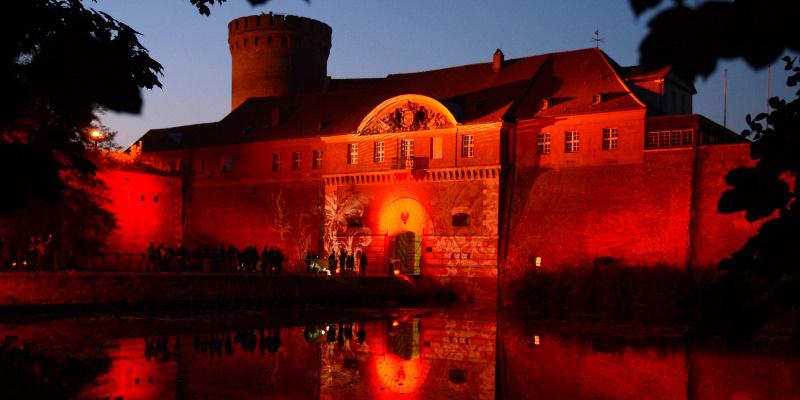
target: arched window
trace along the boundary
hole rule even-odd
[[[470,215],[465,212],[457,212],[452,215],[451,220],[451,225],[454,227],[466,227],[470,225]]]

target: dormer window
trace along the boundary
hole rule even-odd
[[[592,104],[596,105],[601,103],[603,101],[603,97],[602,93],[598,93],[600,94],[595,94],[592,99]]]

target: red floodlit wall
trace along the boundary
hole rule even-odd
[[[189,176],[184,206],[185,226],[184,244],[190,248],[207,245],[232,245],[242,249],[247,246],[276,246],[285,253],[287,267],[295,266],[306,250],[320,252],[323,200],[322,169],[312,168],[313,152],[323,148],[319,138],[310,138],[199,148],[188,151],[165,152],[149,155],[156,163],[175,165],[181,159],[188,170],[183,172]],[[273,154],[279,154],[280,164],[278,171],[272,171]],[[292,157],[296,151],[302,155],[298,168],[294,170]],[[323,166],[328,162],[323,151]]]
[[[724,179],[730,169],[750,164],[747,144],[736,144],[646,151],[643,164],[596,166],[555,170],[518,167],[515,172],[510,218],[508,271],[510,280],[531,267],[536,257],[541,257],[542,269],[591,266],[597,258],[610,257],[618,264],[636,266],[670,265],[683,267],[687,265],[711,267],[740,247],[757,231],[757,224],[746,223],[742,213],[721,214],[716,211],[719,198],[728,187]]]
[[[514,148],[512,160],[517,168],[534,167],[549,169],[555,169],[585,166],[639,163],[643,162],[644,134],[644,110],[627,111],[560,117],[540,118],[522,121],[518,125],[511,144]],[[603,132],[605,128],[617,130],[617,148],[612,150],[603,150]],[[565,152],[565,135],[567,131],[576,131],[579,135],[578,152],[570,153]],[[541,154],[537,152],[537,135],[549,132],[551,141],[549,154]]]
[[[739,249],[755,234],[763,221],[751,223],[746,220],[743,211],[730,214],[722,214],[716,211],[719,200],[723,192],[730,189],[725,180],[728,172],[737,167],[751,166],[753,162],[749,158],[749,144],[730,144],[700,147],[698,152],[696,180],[692,213],[692,265],[706,267],[713,266]]]
[[[413,155],[427,160],[427,168],[447,168],[493,164],[497,164],[500,159],[500,123],[467,126],[462,126],[457,129],[443,129],[439,130],[376,135],[341,135],[325,139],[325,171],[329,174],[340,174],[386,170],[392,167],[392,159],[400,156],[401,139],[410,139],[414,141]],[[472,135],[474,140],[474,152],[472,157],[463,157],[461,145],[464,135]],[[358,164],[348,164],[348,144],[358,144]],[[433,138],[442,139],[442,155],[441,159],[432,157]],[[384,161],[380,162],[375,161],[375,142],[384,142]]]
[[[688,232],[691,195],[692,149],[646,154],[644,164],[596,166],[555,170],[517,169],[510,214],[509,249],[509,273],[522,272],[530,266],[529,260],[541,257],[543,269],[586,266],[591,266],[596,257],[613,257],[628,265],[685,265],[688,256],[689,238]]]
[[[279,185],[269,182],[196,186],[192,189],[191,200],[191,209],[186,212],[188,216],[186,242],[190,247],[208,244],[214,246],[221,244],[236,246],[241,249],[247,246],[254,245],[260,249],[265,246],[274,246],[282,249],[290,264],[295,262],[303,254],[303,250],[319,251],[322,216],[318,207],[322,200],[322,184],[315,182],[283,182]]]
[[[114,231],[106,244],[105,251],[109,253],[144,253],[149,243],[175,245],[181,243],[181,185],[180,178],[160,174],[117,170],[104,170],[97,175],[108,185],[111,203],[108,208],[115,214],[120,228]]]

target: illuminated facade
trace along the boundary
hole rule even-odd
[[[332,31],[326,24],[305,18],[269,14],[239,18],[229,23],[229,44],[233,61],[232,112],[219,122],[152,130],[141,138],[144,158],[183,177],[178,222],[182,242],[189,247],[206,244],[277,245],[297,261],[310,250],[324,256],[335,249],[367,254],[369,273],[387,273],[390,263],[406,274],[422,275],[462,285],[474,296],[491,296],[499,275],[510,279],[527,269],[594,265],[600,262],[630,265],[710,265],[740,246],[754,228],[736,225],[737,216],[720,216],[714,212],[727,169],[747,163],[747,148],[733,133],[692,112],[693,86],[664,69],[655,71],[620,66],[599,49],[585,49],[506,60],[499,49],[489,62],[416,73],[389,75],[383,78],[335,79],[325,76]]]

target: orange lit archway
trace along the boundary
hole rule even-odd
[[[388,237],[393,237],[406,232],[412,232],[420,236],[433,230],[432,222],[429,214],[423,205],[416,200],[408,197],[404,197],[390,202],[380,209],[378,228],[378,232],[385,233]]]
[[[396,274],[400,273],[408,275],[422,275],[422,239],[425,233],[431,233],[433,228],[430,216],[425,208],[417,200],[407,197],[395,200],[381,208],[378,227],[378,232],[385,232],[386,236],[384,248],[384,253],[390,262],[390,266]]]

